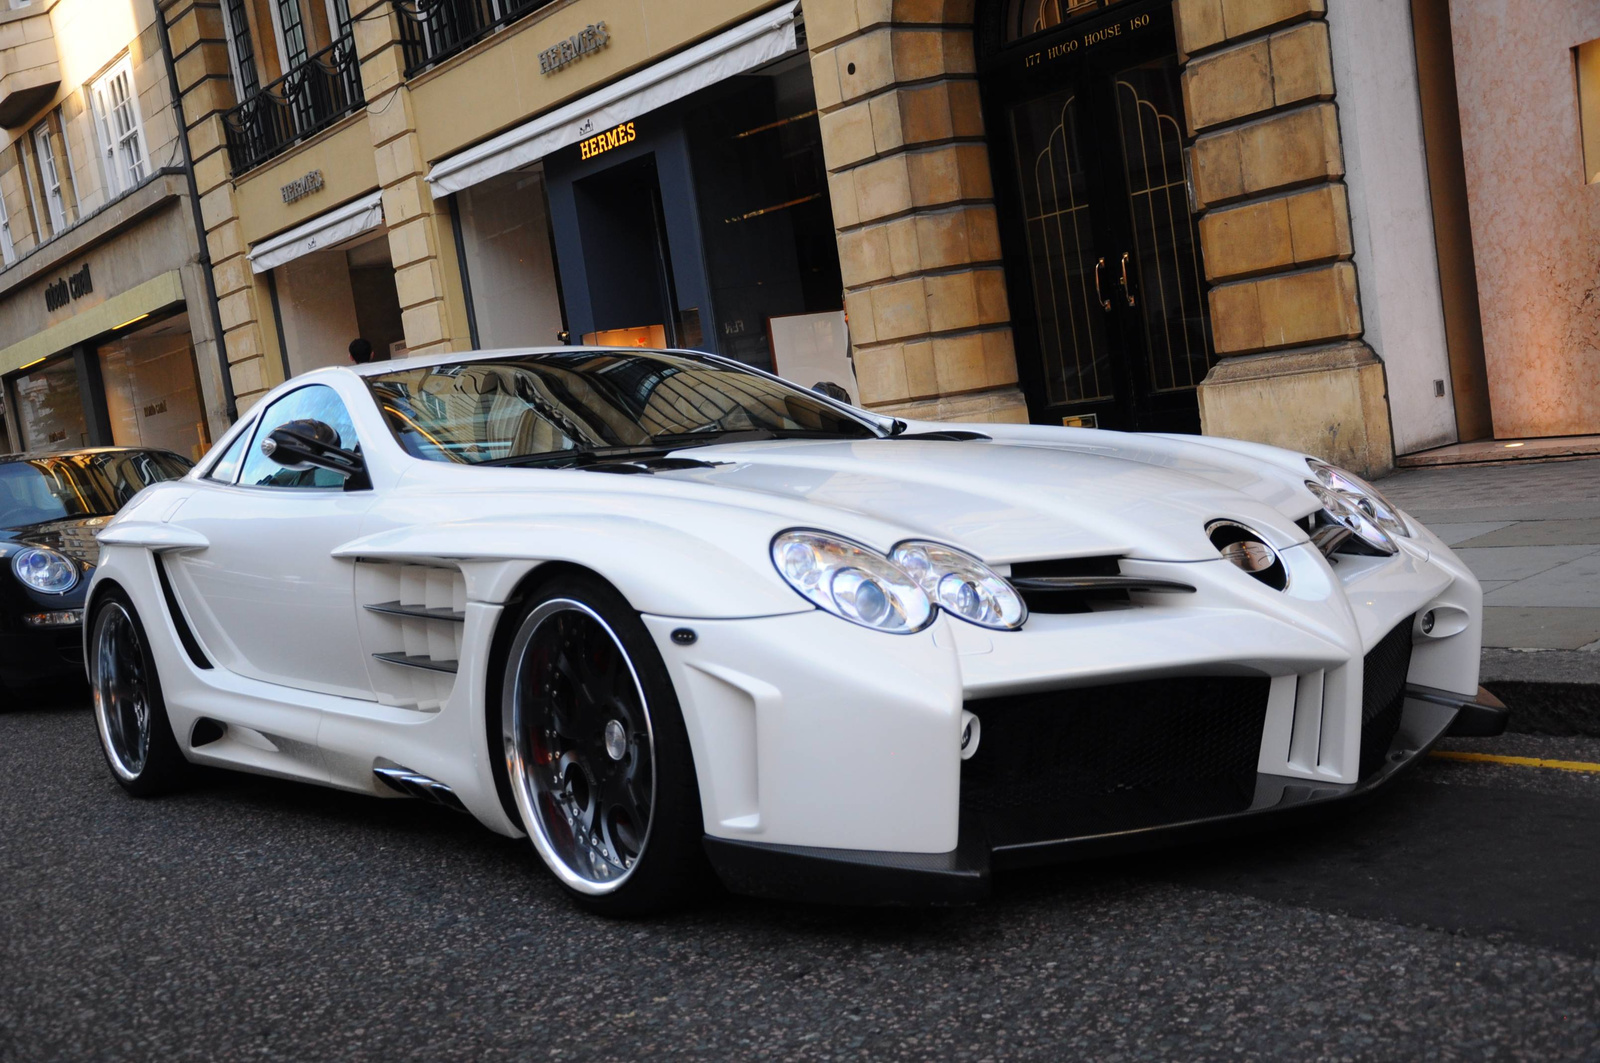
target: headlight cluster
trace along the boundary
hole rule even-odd
[[[1384,554],[1395,554],[1398,548],[1393,537],[1411,537],[1411,531],[1399,511],[1372,486],[1353,474],[1318,460],[1307,458],[1308,465],[1316,479],[1306,481],[1306,486],[1322,505],[1329,518],[1350,532],[1365,545]]]
[[[985,627],[1005,629],[1020,627],[1027,614],[1020,597],[1007,581],[974,557],[941,544],[913,541],[901,542],[886,557],[860,544],[819,531],[793,530],[781,533],[772,541],[771,556],[779,574],[798,592],[824,610],[866,627],[891,633],[910,634],[927,628],[941,607],[963,619]]]
[[[42,593],[59,594],[69,591],[79,582],[79,569],[71,559],[56,551],[40,547],[31,547],[18,552],[12,559],[13,572],[24,585]]]

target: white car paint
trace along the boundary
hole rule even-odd
[[[516,585],[547,560],[579,563],[605,576],[641,613],[665,660],[686,718],[709,836],[794,845],[910,853],[946,853],[957,844],[962,704],[976,697],[1162,676],[1250,673],[1275,677],[1259,759],[1263,773],[1330,783],[1355,783],[1363,654],[1401,620],[1432,607],[1441,620],[1431,635],[1415,634],[1410,681],[1471,697],[1476,691],[1483,596],[1475,578],[1424,528],[1393,557],[1343,558],[1334,568],[1294,521],[1316,510],[1302,455],[1234,441],[1027,426],[970,425],[990,441],[781,441],[721,444],[693,451],[717,468],[614,477],[579,470],[466,467],[411,458],[389,432],[360,375],[478,356],[454,355],[307,374],[282,386],[259,405],[311,382],[335,388],[350,409],[374,488],[365,492],[300,492],[219,484],[195,474],[145,491],[101,534],[102,557],[91,595],[115,581],[132,597],[149,635],[173,727],[191,760],[390,797],[372,769],[397,764],[447,784],[481,823],[507,836],[521,833],[496,792],[485,702],[491,644]],[[1197,593],[1140,597],[1138,609],[1033,616],[1020,631],[986,631],[944,614],[915,636],[874,632],[815,609],[780,578],[767,555],[774,534],[793,527],[819,528],[883,550],[907,538],[937,538],[1000,568],[1028,560],[1122,554],[1126,574],[1182,577]],[[1291,577],[1287,590],[1273,591],[1222,560],[1204,532],[1213,517],[1245,521],[1277,547]],[[427,606],[456,602],[466,616],[454,634],[421,633],[363,608],[398,593]],[[454,678],[401,669],[372,658],[401,640],[460,660]],[[180,643],[154,564],[166,565],[180,609],[214,667],[198,667]],[[202,715],[229,725],[225,739],[190,749],[182,739]],[[688,622],[700,637],[687,647],[668,636]],[[1294,708],[1321,697],[1320,725]],[[217,447],[254,428],[247,417]]]

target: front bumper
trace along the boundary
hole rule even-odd
[[[704,847],[721,880],[734,892],[769,898],[860,905],[960,904],[977,902],[990,894],[992,871],[1073,862],[1278,827],[1283,823],[1364,799],[1404,772],[1448,733],[1492,734],[1504,729],[1506,709],[1482,690],[1474,700],[1426,688],[1408,688],[1396,734],[1381,765],[1352,784],[1344,785],[1258,773],[1253,800],[1243,810],[1158,824],[1120,828],[1110,821],[1097,831],[1043,841],[992,845],[981,826],[964,819],[955,850],[934,854],[858,851],[768,844],[707,836]]]
[[[85,673],[81,625],[73,624],[0,634],[0,684],[14,686],[73,677],[82,678]]]

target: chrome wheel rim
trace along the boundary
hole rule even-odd
[[[513,648],[503,716],[505,752],[516,803],[538,853],[568,887],[596,896],[617,890],[631,876],[648,844],[655,794],[653,729],[642,685],[620,638],[592,608],[572,599],[554,599],[539,606],[525,621]]]
[[[143,770],[149,750],[151,719],[150,687],[142,645],[137,628],[127,610],[119,602],[110,602],[100,612],[95,631],[93,696],[99,732],[111,765],[118,775],[127,780],[136,779]]]

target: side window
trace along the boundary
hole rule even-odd
[[[220,458],[216,461],[205,475],[205,478],[229,484],[235,481],[247,446],[253,433],[253,427],[249,427],[237,435]]]
[[[313,468],[296,470],[279,464],[262,453],[260,443],[274,430],[291,421],[313,419],[326,423],[339,434],[341,448],[359,451],[359,443],[352,423],[344,404],[334,389],[318,383],[298,389],[277,400],[263,412],[246,455],[239,485],[296,488],[343,489],[344,479],[335,472]]]

